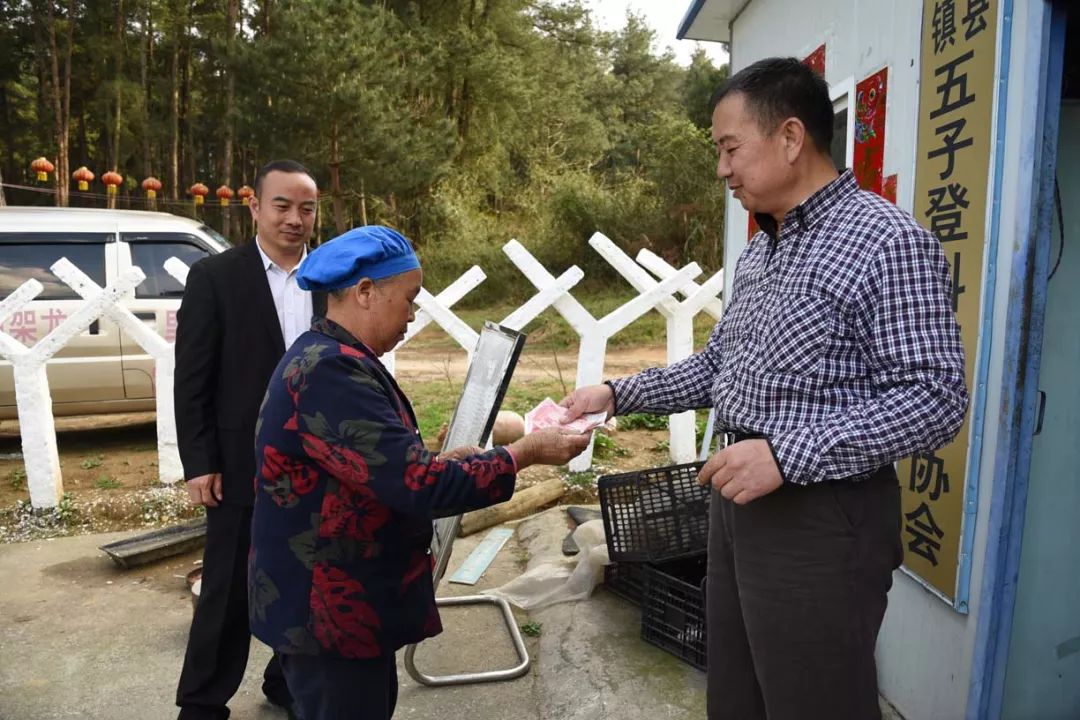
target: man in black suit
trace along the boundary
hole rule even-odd
[[[257,226],[256,240],[195,263],[191,268],[179,313],[176,339],[175,404],[179,449],[191,502],[207,506],[207,534],[200,597],[191,626],[183,669],[177,691],[180,720],[221,720],[229,716],[227,704],[240,685],[246,667],[250,643],[247,588],[247,563],[254,492],[254,440],[257,415],[271,374],[290,343],[310,326],[312,314],[325,314],[325,295],[313,296],[296,285],[296,270],[306,254],[316,218],[318,188],[308,169],[292,161],[276,161],[259,170],[249,208]],[[271,703],[290,709],[291,698],[276,656],[265,667],[263,691]]]

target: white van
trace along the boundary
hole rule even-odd
[[[49,271],[50,266],[64,256],[102,287],[114,281],[127,267],[138,266],[147,278],[123,299],[126,307],[170,341],[175,337],[176,317],[184,287],[164,270],[163,263],[174,255],[189,266],[207,255],[223,252],[230,244],[224,237],[200,222],[166,213],[66,208],[0,207],[0,300],[29,278],[36,278],[45,286],[42,294],[0,325],[1,330],[30,347],[84,302]],[[46,367],[55,416],[153,410],[154,406],[153,359],[107,318],[102,317],[58,352]],[[0,358],[0,420],[17,418],[13,373],[10,363]]]

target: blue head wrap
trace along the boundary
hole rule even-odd
[[[319,246],[306,257],[297,274],[298,285],[304,290],[317,291],[331,291],[354,286],[364,277],[377,280],[420,268],[420,264],[408,240],[398,232],[385,226],[362,226],[353,229]]]

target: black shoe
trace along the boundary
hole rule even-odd
[[[272,684],[264,682],[262,686],[262,690],[265,696],[270,703],[279,707],[288,708],[292,705],[293,699],[287,687],[284,683],[278,684]]]
[[[286,687],[268,686],[264,683],[263,687],[263,691],[266,698],[270,703],[285,710],[289,720],[301,720],[301,716],[291,696]]]
[[[230,715],[230,711],[227,707],[215,708],[200,706],[185,705],[181,707],[177,720],[227,720]]]

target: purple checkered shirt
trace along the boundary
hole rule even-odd
[[[785,481],[801,484],[863,476],[900,458],[941,447],[957,434],[968,406],[963,349],[954,310],[950,269],[938,240],[905,212],[876,195],[859,189],[849,170],[786,214],[777,238],[773,219],[757,215],[761,228],[739,258],[729,304],[702,351],[682,361],[612,382],[618,415],[638,411],[665,413],[715,406],[718,428],[732,432],[762,435],[768,439]]]

